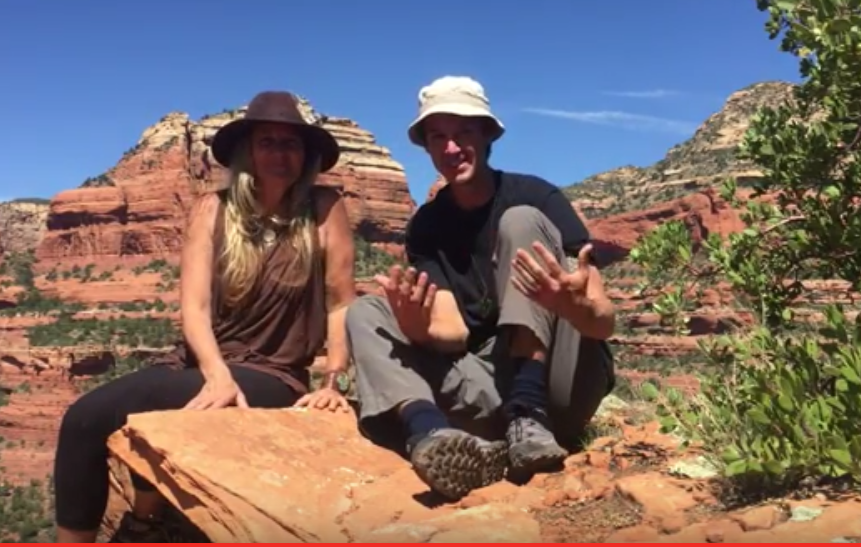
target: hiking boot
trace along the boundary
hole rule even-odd
[[[458,500],[473,490],[495,483],[504,478],[507,461],[506,445],[503,441],[491,442],[457,429],[440,429],[419,440],[410,451],[411,462],[419,478],[436,492],[452,500]]]
[[[159,520],[143,520],[136,517],[130,512],[126,512],[123,516],[118,528],[115,533],[107,542],[134,543],[173,543],[182,542],[182,539],[175,533],[163,522]]]
[[[567,451],[558,444],[553,434],[546,425],[548,421],[545,413],[535,410],[515,414],[509,424],[506,434],[508,445],[508,455],[512,471],[518,473],[528,473],[532,474],[554,468],[562,464],[568,455]]]

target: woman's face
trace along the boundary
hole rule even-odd
[[[287,125],[275,123],[261,123],[255,125],[251,133],[251,153],[254,175],[258,182],[265,185],[282,185],[288,187],[295,183],[301,174],[305,158],[304,142],[293,127]]]

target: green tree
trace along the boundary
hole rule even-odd
[[[766,29],[771,39],[780,41],[780,49],[798,59],[802,82],[786,105],[762,109],[755,117],[738,152],[764,172],[751,191],[741,191],[732,180],[722,188],[723,198],[744,208],[745,229],[724,239],[712,234],[706,241],[694,243],[681,221],[668,223],[647,234],[632,251],[631,259],[646,270],[645,292],[653,296],[653,307],[667,326],[684,331],[686,316],[703,290],[721,284],[731,291],[737,304],[751,312],[753,323],[699,344],[710,366],[701,379],[701,391],[694,399],[650,389],[659,400],[664,425],[700,442],[734,484],[762,491],[790,487],[811,479],[861,479],[861,324],[839,304],[824,309],[824,321],[815,325],[796,314],[797,304],[810,291],[809,278],[845,280],[855,290],[861,289],[861,162],[861,6],[857,0],[757,0],[758,9],[768,14]]]

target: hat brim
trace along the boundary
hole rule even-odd
[[[489,121],[493,127],[491,135],[491,142],[495,141],[501,137],[505,132],[505,128],[503,124],[496,116],[484,109],[461,104],[440,104],[432,107],[421,113],[410,125],[408,131],[409,138],[412,143],[421,147],[425,146],[421,124],[429,117],[436,114],[447,114],[466,117],[472,117],[483,118]]]
[[[319,126],[284,122],[272,122],[291,126],[296,129],[304,141],[307,152],[316,153],[320,159],[320,172],[326,172],[332,169],[338,163],[340,156],[340,147],[337,141],[329,131]],[[221,165],[228,168],[236,145],[248,135],[256,120],[238,119],[222,126],[213,137],[211,148],[213,158]]]

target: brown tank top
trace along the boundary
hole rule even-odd
[[[265,251],[261,275],[254,292],[245,305],[235,310],[223,310],[223,286],[218,260],[224,242],[224,203],[219,206],[214,236],[215,261],[212,289],[212,319],[214,334],[223,358],[227,364],[246,367],[270,374],[285,382],[300,393],[307,393],[310,375],[308,369],[325,343],[327,326],[324,263],[321,252],[316,254],[306,285],[292,286],[277,280],[286,278],[295,252],[287,239],[278,239]],[[174,354],[182,365],[194,367],[198,364],[190,348],[183,342]]]

